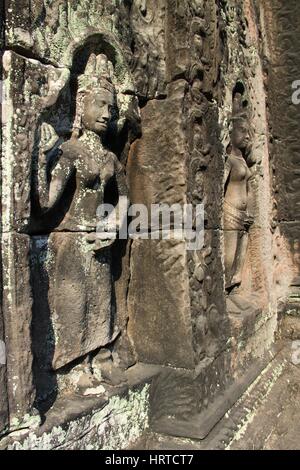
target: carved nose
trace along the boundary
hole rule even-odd
[[[109,117],[109,113],[108,106],[105,106],[103,109],[102,119],[105,121],[108,121]]]

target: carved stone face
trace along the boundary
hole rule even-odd
[[[245,121],[238,121],[240,120],[234,122],[233,128],[231,136],[231,142],[233,147],[241,150],[245,150],[249,149],[251,136],[250,135],[250,131],[248,123]]]
[[[82,122],[85,129],[92,131],[98,134],[105,134],[112,116],[112,110],[114,102],[113,94],[109,90],[103,89],[93,94],[91,93],[85,96],[83,105],[83,109]]]

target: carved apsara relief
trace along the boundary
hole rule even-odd
[[[227,309],[229,313],[240,313],[257,309],[251,298],[251,294],[244,289],[242,284],[243,274],[249,243],[249,230],[254,221],[254,216],[251,212],[252,188],[250,181],[254,176],[253,172],[255,161],[251,147],[252,138],[251,121],[247,98],[245,96],[245,89],[242,83],[238,83],[233,92],[233,101],[230,136],[230,143],[227,149],[227,155],[225,164],[224,187],[224,251],[225,273],[225,285],[227,292]]]
[[[55,290],[53,297],[55,304],[53,308],[53,315],[58,315],[56,348],[61,352],[54,355],[53,366],[59,368],[91,351],[111,342],[114,328],[111,324],[111,275],[109,267],[109,255],[106,249],[113,240],[101,240],[96,233],[97,222],[96,215],[99,204],[116,202],[112,199],[127,195],[125,176],[120,163],[116,156],[105,147],[104,139],[115,108],[115,91],[111,78],[112,65],[103,54],[97,56],[92,54],[89,59],[84,74],[78,78],[78,89],[76,99],[76,113],[73,132],[69,140],[57,146],[59,137],[51,125],[44,122],[41,127],[39,182],[40,205],[43,215],[51,218],[51,213],[60,207],[61,200],[68,193],[72,192],[70,206],[58,229],[65,232],[74,232],[75,237],[71,235],[61,237],[57,234],[58,244],[53,240],[55,247],[55,272],[53,276],[55,284],[49,287]],[[97,281],[88,282],[80,289],[78,284],[89,277],[99,280],[99,293],[95,292]],[[58,159],[54,165],[51,160],[54,151],[58,151]],[[75,267],[68,266],[68,258]],[[73,323],[72,329],[68,329],[69,322]],[[72,317],[64,320],[64,315]],[[82,266],[82,275],[78,275]],[[59,338],[64,343],[59,345]],[[87,328],[79,327],[87,324]],[[79,323],[76,328],[76,318]]]
[[[139,112],[125,58],[121,58],[119,49],[109,43],[107,37],[87,38],[84,33],[85,45],[80,41],[71,61],[70,70],[66,67],[58,68],[8,52],[5,59],[7,81],[20,89],[16,95],[12,85],[7,88],[8,102],[14,112],[7,115],[5,184],[9,187],[9,181],[15,180],[15,188],[11,186],[3,205],[5,230],[15,230],[25,234],[30,253],[24,252],[24,261],[31,270],[30,282],[33,296],[31,332],[24,339],[24,344],[32,343],[32,352],[34,357],[33,378],[30,363],[22,369],[21,381],[35,384],[37,406],[66,389],[66,380],[69,384],[67,392],[80,386],[72,379],[74,365],[83,362],[79,373],[87,378],[80,383],[82,393],[105,382],[116,386],[125,380],[112,358],[112,344],[122,336],[122,344],[126,344],[125,320],[120,321],[117,314],[112,267],[111,239],[97,238],[97,207],[102,203],[110,203],[117,207],[120,197],[127,196],[124,168],[119,159],[126,159],[126,153],[138,127]],[[28,412],[32,403],[27,393],[28,403],[20,412]],[[71,374],[60,373],[62,368],[67,368]],[[21,68],[24,72],[22,78],[18,72]],[[99,375],[89,373],[93,369]],[[12,148],[7,146],[12,141]]]

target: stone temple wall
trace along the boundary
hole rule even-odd
[[[283,21],[296,22],[298,2],[239,0],[5,0],[2,13],[2,50],[1,258],[0,363],[0,446],[13,448],[125,448],[148,424],[154,430],[180,436],[204,439],[272,357],[278,312],[299,284],[297,130],[299,107],[291,106],[291,86],[299,58],[290,51],[292,32]],[[96,237],[97,207],[104,202],[119,207],[122,196],[149,209],[155,204],[204,206],[204,242],[202,248],[190,251],[186,240],[140,238],[113,241]],[[128,428],[136,409],[137,414],[132,433]],[[114,425],[123,438],[117,440]]]
[[[293,304],[299,295],[299,265],[299,176],[298,172],[299,152],[298,128],[300,115],[299,105],[295,104],[292,99],[292,94],[296,91],[292,84],[299,79],[299,37],[300,31],[299,10],[300,6],[298,2],[266,2],[261,9],[261,16],[264,28],[264,42],[265,72],[268,84],[267,99],[269,126],[270,154],[270,169],[272,173],[273,189],[272,225],[275,236],[276,256],[275,260],[277,274],[275,282],[278,290],[277,296],[285,303],[285,288],[289,283],[291,287],[289,303]]]

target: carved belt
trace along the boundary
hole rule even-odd
[[[226,201],[224,201],[224,226],[225,230],[244,230],[248,228],[249,226],[248,218],[248,214],[247,211],[243,211],[236,208]]]

